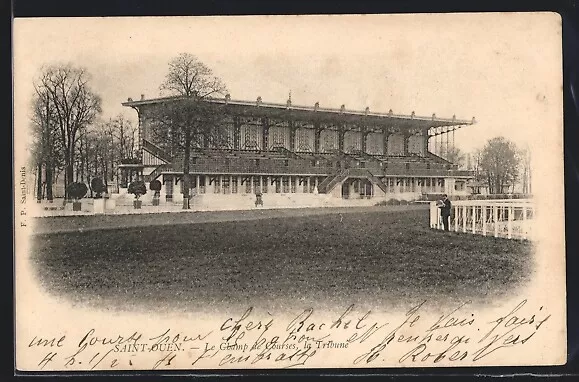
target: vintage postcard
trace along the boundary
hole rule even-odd
[[[214,17],[34,18],[14,20],[14,123],[16,367],[19,371],[89,371],[320,368],[364,368],[526,365],[561,365],[566,363],[566,324],[561,17],[554,13],[487,13],[483,14],[435,14]]]

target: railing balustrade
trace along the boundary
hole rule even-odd
[[[495,200],[469,200],[453,201],[451,215],[449,222],[449,230],[459,232],[514,239],[530,239],[535,209],[531,199],[497,199]],[[436,229],[444,229],[441,214],[441,210],[433,200],[430,204],[430,227]]]

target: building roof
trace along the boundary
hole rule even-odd
[[[290,100],[286,104],[262,102],[259,96],[256,101],[232,100],[228,95],[223,98],[205,98],[209,102],[226,105],[245,115],[261,115],[274,113],[279,117],[289,117],[306,119],[311,118],[311,113],[315,113],[321,119],[340,120],[360,123],[367,122],[371,124],[383,125],[392,124],[402,127],[412,127],[425,128],[449,126],[458,126],[471,125],[477,123],[474,117],[470,120],[462,120],[455,117],[449,118],[439,118],[434,113],[431,117],[417,116],[413,111],[410,115],[400,114],[394,114],[391,109],[388,113],[372,112],[367,107],[365,111],[347,110],[343,104],[341,109],[320,107],[318,103],[313,106],[292,105]],[[141,100],[134,101],[130,97],[127,102],[122,103],[123,106],[138,108],[145,105],[157,104],[173,100],[186,99],[180,96],[145,99],[142,95]]]

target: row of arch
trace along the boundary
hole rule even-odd
[[[428,139],[425,131],[421,130],[414,134],[408,135],[401,132],[387,133],[386,138],[383,132],[377,131],[364,133],[360,131],[350,130],[343,132],[343,144],[340,146],[340,132],[332,129],[322,129],[316,138],[316,129],[309,127],[299,127],[292,131],[287,121],[266,128],[258,121],[246,123],[240,123],[237,135],[233,124],[228,124],[220,127],[209,137],[197,136],[193,142],[193,147],[202,148],[214,148],[244,150],[270,150],[281,147],[297,152],[320,153],[326,153],[341,149],[346,153],[359,152],[364,152],[371,155],[403,155],[414,154],[422,156],[426,156]],[[141,124],[143,139],[155,143],[155,139],[149,130],[147,121],[143,120]],[[160,148],[167,145],[159,142]]]
[[[296,129],[293,143],[289,128],[277,126],[270,128],[266,140],[264,140],[264,131],[260,126],[252,125],[242,125],[240,130],[239,143],[239,149],[254,150],[270,150],[280,147],[293,151],[315,153],[313,152],[326,153],[339,149],[339,133],[335,130],[321,130],[317,150],[316,146],[315,133],[313,129],[301,128]],[[382,132],[372,132],[365,135],[358,131],[345,131],[343,141],[343,152],[350,153],[363,151],[371,155],[402,155],[413,154],[425,156],[427,148],[427,142],[424,135],[414,135],[406,136],[401,133],[388,134],[386,141]],[[221,137],[207,146],[209,147],[234,149],[235,138],[233,128],[225,128]],[[196,142],[196,146],[202,148],[203,142]],[[267,142],[267,147],[264,147],[264,142]],[[405,138],[407,146],[405,150]]]

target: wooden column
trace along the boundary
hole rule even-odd
[[[240,150],[240,137],[241,133],[240,131],[241,127],[240,118],[238,117],[234,117],[233,122],[234,120],[234,150]]]
[[[338,148],[340,152],[344,151],[344,146],[345,130],[345,126],[341,125],[340,127],[339,125],[338,136]]]
[[[367,137],[370,132],[369,131],[368,132],[366,127],[365,126],[362,130],[361,134],[362,138],[361,145],[361,149],[362,153],[366,154],[367,142]]]
[[[173,199],[174,188],[173,181],[173,177],[171,176],[166,176],[168,177],[164,179],[165,183],[166,196],[165,197],[167,202],[171,202]]]
[[[388,141],[389,137],[391,134],[386,127],[382,129],[383,135],[383,153],[386,157],[388,154]]]
[[[422,156],[427,156],[428,148],[429,137],[428,136],[428,129],[426,128],[427,129],[423,129],[423,145],[421,153]]]
[[[289,141],[290,139],[289,146],[289,150],[293,152],[294,150],[295,152],[295,145],[296,129],[294,121],[289,121],[290,136]]]
[[[407,132],[403,133],[403,155],[406,156],[407,156],[409,151],[408,152],[409,140],[410,136]]]
[[[316,154],[320,152],[320,135],[324,128],[321,126],[320,122],[315,122],[314,125],[314,145],[313,152]]]
[[[270,129],[269,123],[269,119],[265,117],[261,119],[262,129],[263,127],[262,134],[262,145],[261,150],[266,151],[270,150],[269,149],[269,127]]]

